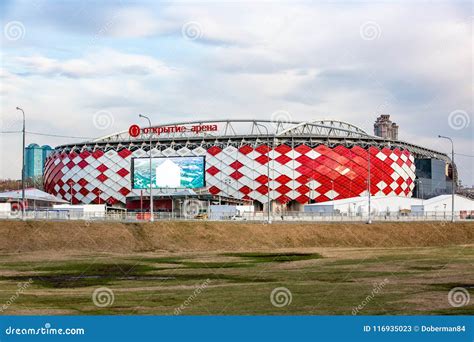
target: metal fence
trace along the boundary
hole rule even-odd
[[[104,221],[139,222],[150,220],[150,212],[85,212],[69,210],[65,210],[43,209],[44,210],[26,210],[24,219],[31,220],[55,220],[62,221],[71,220]],[[281,213],[273,213],[270,217],[271,222],[367,222],[369,218],[367,214],[355,213],[351,214],[331,213],[301,212],[285,212]],[[181,213],[157,212],[153,215],[156,221],[186,220],[193,221],[258,221],[263,222],[268,221],[267,212],[259,212],[247,212],[236,215],[235,212],[230,213],[220,213],[218,218],[211,219],[211,215],[204,214],[194,215],[184,215]],[[451,221],[451,212],[446,212],[441,212],[406,213],[394,212],[388,212],[372,214],[370,220],[378,222],[421,221]],[[474,212],[470,211],[455,212],[455,221],[474,221]],[[0,219],[18,220],[23,219],[22,211],[18,212],[0,212]]]

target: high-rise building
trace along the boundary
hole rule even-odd
[[[397,140],[398,140],[398,130],[399,126],[395,123],[390,120],[390,115],[384,114],[379,116],[374,124],[374,133],[375,135],[386,139]]]
[[[25,178],[32,178],[41,177],[43,173],[43,170],[46,159],[53,150],[50,146],[46,145],[40,147],[38,144],[32,143],[25,148]]]

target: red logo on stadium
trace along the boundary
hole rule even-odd
[[[141,130],[139,126],[135,124],[129,127],[129,135],[133,137],[136,137],[140,135]]]

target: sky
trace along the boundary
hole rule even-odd
[[[27,134],[27,143],[58,145],[102,136],[126,129],[138,120],[138,113],[148,113],[154,123],[223,118],[273,119],[284,113],[284,119],[308,121],[327,119],[347,121],[371,133],[376,116],[387,113],[400,126],[399,139],[448,153],[452,149],[448,141],[437,138],[438,134],[453,137],[457,154],[455,158],[463,185],[474,185],[473,54],[474,11],[472,1],[311,1],[274,2],[226,1],[189,1],[169,2],[135,1],[15,1],[1,0],[0,5],[0,132],[21,131],[21,113],[15,109],[18,105],[26,111],[27,131],[75,137],[69,138]],[[0,133],[0,178],[21,178],[21,133]]]

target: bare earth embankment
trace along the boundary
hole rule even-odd
[[[456,223],[425,222],[375,223],[371,225],[359,223],[277,223],[270,225],[259,223],[229,222],[210,222],[200,221],[174,222],[164,221],[153,223],[110,223],[75,221],[65,222],[37,221],[0,221],[0,253],[10,253],[32,251],[62,251],[69,250],[95,252],[114,252],[123,253],[153,251],[171,251],[268,250],[282,248],[340,247],[416,247],[462,245],[474,243],[474,222]]]

